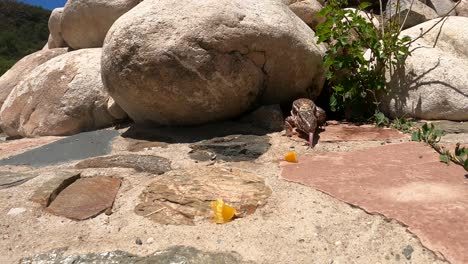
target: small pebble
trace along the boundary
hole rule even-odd
[[[414,250],[411,245],[407,245],[403,250],[402,252],[404,256],[405,256],[407,260],[410,260],[411,258],[412,252],[413,254]]]
[[[152,244],[154,242],[154,238],[151,237],[147,239],[146,243],[148,244]]]
[[[336,241],[335,244],[337,246],[341,245],[343,243],[340,241]]]
[[[138,245],[142,245],[143,244],[140,238],[136,238],[135,244],[136,243]]]
[[[16,216],[25,212],[26,212],[26,209],[24,208],[12,208],[8,211],[7,215],[12,216]]]

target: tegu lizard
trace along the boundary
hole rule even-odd
[[[292,105],[291,115],[285,119],[285,124],[286,136],[292,136],[294,127],[300,132],[308,135],[309,141],[309,145],[312,149],[313,145],[313,141],[315,133],[317,127],[323,125],[326,120],[326,114],[324,110],[316,105],[311,99],[301,98],[294,101]]]

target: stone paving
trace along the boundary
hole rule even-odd
[[[308,185],[343,201],[360,207],[371,213],[382,214],[390,218],[395,219],[408,226],[410,231],[419,237],[426,246],[439,252],[453,263],[468,263],[468,257],[466,250],[468,243],[468,230],[466,222],[468,218],[468,179],[464,178],[467,173],[462,167],[454,164],[448,166],[439,162],[437,153],[430,147],[422,143],[409,142],[407,143],[395,144],[344,153],[321,153],[299,157],[299,164],[285,164],[282,173],[282,177],[287,180]]]
[[[238,252],[229,252],[229,248],[217,247],[213,252],[179,245],[186,243],[167,244],[155,240],[158,245],[167,245],[153,254],[137,254],[116,250],[123,242],[119,240],[109,242],[111,251],[100,250],[76,254],[67,249],[54,246],[55,250],[36,255],[26,254],[20,263],[58,263],[70,261],[74,263],[104,262],[127,263],[150,263],[154,261],[188,261],[192,263],[251,263],[241,257],[248,251],[257,255],[254,244],[262,243],[262,239],[251,226],[282,226],[270,229],[262,236],[269,237],[268,248],[276,248],[273,259],[286,263],[279,253],[293,233],[281,229],[285,225],[292,229],[307,226],[299,235],[325,232],[315,222],[332,223],[341,218],[352,223],[350,212],[333,216],[322,215],[322,210],[315,211],[318,205],[328,207],[326,199],[317,204],[301,201],[310,194],[283,193],[300,188],[291,185],[290,181],[301,183],[326,193],[339,200],[359,207],[372,214],[381,214],[402,223],[430,249],[439,255],[439,259],[417,244],[406,242],[397,253],[381,256],[358,253],[362,247],[373,247],[359,237],[360,245],[353,245],[343,226],[332,228],[329,234],[310,240],[301,238],[286,247],[299,255],[291,258],[304,262],[307,255],[324,254],[310,247],[310,243],[329,244],[328,239],[336,234],[333,254],[331,262],[363,257],[361,261],[390,263],[401,258],[423,260],[418,263],[443,263],[444,258],[454,263],[467,263],[465,221],[468,210],[467,179],[462,168],[453,164],[447,166],[441,163],[432,149],[421,143],[408,142],[410,137],[395,130],[332,122],[321,131],[315,149],[309,149],[304,145],[305,141],[297,137],[287,138],[278,133],[267,133],[268,129],[280,130],[282,118],[272,118],[272,123],[256,122],[264,115],[279,112],[277,108],[267,108],[237,122],[228,122],[184,129],[131,127],[118,130],[106,129],[63,138],[27,139],[0,142],[0,149],[6,149],[8,153],[2,152],[0,163],[0,196],[19,201],[5,208],[5,215],[11,219],[0,227],[6,242],[16,232],[18,236],[31,225],[41,225],[42,218],[46,217],[52,226],[42,237],[50,235],[67,218],[72,220],[64,234],[78,232],[78,239],[85,241],[75,228],[82,228],[87,225],[97,234],[108,229],[95,224],[100,221],[118,230],[108,236],[117,237],[124,221],[132,221],[133,229],[126,229],[124,233],[141,232],[140,223],[153,223],[143,229],[144,233],[160,226],[178,226],[171,235],[184,237],[178,230],[198,234],[196,239],[212,229],[210,202],[220,198],[238,210],[233,224],[251,235],[251,241],[238,240],[232,245]],[[453,123],[443,123],[451,133],[446,144],[453,144],[450,138],[463,139],[464,127]],[[373,233],[356,221],[357,237],[395,235],[388,231]],[[299,164],[288,164],[279,161],[286,152],[294,149],[299,153]],[[387,246],[394,247],[396,242],[390,241],[373,242],[379,252]],[[35,227],[32,231],[29,247],[42,243],[41,236],[35,237],[32,233],[42,229]],[[133,245],[152,244],[154,239],[141,240],[138,236]],[[278,178],[278,162],[283,165],[282,178]],[[228,224],[217,231],[225,233],[232,229]],[[250,249],[238,250],[242,244],[249,245]],[[293,208],[298,208],[282,216],[277,215]],[[182,226],[188,226],[202,231],[198,233]],[[250,255],[258,264],[266,262]],[[314,263],[323,263],[324,259],[321,255]],[[54,245],[69,246],[66,240]],[[282,202],[286,209],[275,211]],[[219,241],[236,235],[231,230],[229,235]],[[22,221],[10,222],[13,216]],[[289,199],[297,196],[297,200],[293,204]],[[315,212],[303,212],[307,207]],[[37,148],[21,150],[24,146]],[[241,224],[244,217],[249,224]]]

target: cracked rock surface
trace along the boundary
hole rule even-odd
[[[140,197],[142,201],[135,207],[135,212],[139,215],[145,216],[158,223],[165,224],[181,224],[190,225],[195,224],[195,221],[205,220],[213,214],[209,203],[221,197],[224,202],[234,207],[237,211],[236,217],[242,217],[252,213],[259,207],[265,204],[272,191],[265,183],[263,179],[255,174],[237,169],[209,166],[209,167],[202,166],[187,170],[171,172],[158,178],[145,189]]]

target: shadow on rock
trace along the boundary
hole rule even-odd
[[[282,131],[284,122],[283,115],[279,105],[270,105],[266,106],[262,106],[234,121],[225,121],[197,126],[183,127],[159,127],[148,125],[141,125],[135,124],[130,127],[126,132],[122,134],[122,137],[140,140],[165,142],[166,143],[192,143],[232,135],[251,135],[262,136],[269,133]]]

